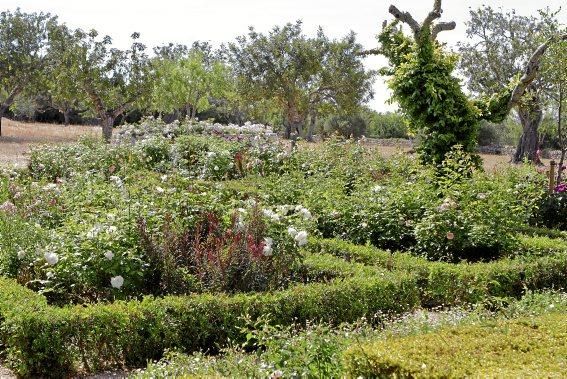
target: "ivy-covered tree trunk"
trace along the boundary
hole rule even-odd
[[[526,159],[537,164],[542,164],[537,153],[539,147],[538,145],[539,141],[538,134],[539,127],[543,119],[543,112],[541,107],[538,102],[533,102],[532,104],[518,107],[518,113],[523,129],[522,134],[513,158],[513,163],[521,163]]]

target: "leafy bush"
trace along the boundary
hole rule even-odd
[[[562,371],[567,361],[567,347],[563,342],[565,330],[564,317],[561,313],[537,317],[470,326],[459,326],[421,335],[405,337],[352,347],[345,354],[348,377],[380,377],[384,376],[419,377],[511,376],[553,376]]]

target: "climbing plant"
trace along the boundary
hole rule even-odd
[[[455,29],[455,22],[434,22],[442,16],[441,0],[435,0],[433,9],[421,24],[416,21],[410,13],[401,11],[395,6],[390,6],[389,11],[395,18],[394,22],[384,24],[382,31],[378,36],[379,48],[364,52],[364,54],[382,54],[389,60],[389,66],[381,70],[382,74],[390,76],[389,86],[393,93],[392,100],[396,101],[410,122],[410,126],[419,138],[418,151],[423,162],[440,166],[446,155],[456,145],[461,145],[463,151],[472,155],[478,164],[481,160],[474,153],[480,121],[501,122],[515,105],[519,103],[527,88],[537,75],[540,60],[549,44],[555,41],[558,37],[551,38],[539,47],[532,55],[521,78],[517,79],[499,93],[474,99],[467,96],[463,91],[459,80],[453,75],[458,59],[458,55],[446,51],[437,40],[437,36],[440,32]],[[401,23],[408,24],[414,36],[408,36],[403,33]]]

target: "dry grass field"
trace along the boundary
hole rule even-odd
[[[8,164],[25,165],[27,161],[27,156],[31,147],[35,145],[46,144],[58,144],[74,142],[80,137],[85,135],[100,136],[102,131],[99,127],[87,126],[71,126],[67,127],[60,125],[53,124],[31,123],[17,122],[4,118],[2,121],[2,135],[0,138],[0,164]]]

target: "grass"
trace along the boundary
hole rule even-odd
[[[27,164],[27,156],[30,150],[34,145],[45,144],[58,144],[74,142],[78,140],[81,136],[88,135],[97,136],[101,134],[101,127],[89,126],[83,126],[73,125],[66,127],[62,125],[37,123],[18,122],[4,118],[2,121],[2,135],[0,138],[0,165],[5,164],[14,164],[20,166]]]

